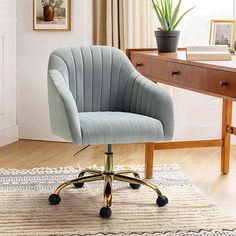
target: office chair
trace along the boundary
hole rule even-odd
[[[137,189],[142,185],[152,188],[157,194],[156,204],[160,207],[165,206],[168,202],[168,198],[162,194],[160,190],[153,184],[141,179],[138,173],[131,170],[113,171],[113,161],[112,144],[133,143],[144,143],[171,140],[173,133],[173,106],[171,97],[161,87],[147,79],[137,71],[123,52],[118,49],[106,46],[84,46],[82,47],[70,47],[55,50],[50,57],[48,69],[48,91],[50,120],[52,132],[56,135],[77,144],[85,145],[100,144],[107,144],[107,150],[105,154],[105,166],[104,171],[86,169],[79,173],[78,178],[62,183],[49,198],[50,204],[55,205],[60,203],[61,199],[59,195],[62,189],[69,185],[73,185],[77,188],[82,188],[86,182],[99,181],[103,180],[105,182],[104,191],[104,207],[101,208],[100,215],[103,218],[109,218],[112,212],[110,208],[112,204],[112,181],[116,180],[129,183],[132,189]]]

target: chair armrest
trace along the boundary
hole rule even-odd
[[[49,107],[50,119],[51,127],[53,134],[71,141],[78,144],[82,144],[81,137],[81,131],[80,127],[79,116],[76,104],[74,99],[67,85],[63,76],[59,71],[55,70],[49,70],[48,75],[48,91]]]
[[[174,120],[173,103],[171,97],[164,89],[159,86],[138,73],[134,73],[134,74],[130,79],[128,84],[126,88],[125,96],[124,111],[131,112],[148,116],[157,119],[162,123],[164,132],[165,140],[169,140],[172,139],[174,131]]]

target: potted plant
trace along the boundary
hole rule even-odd
[[[193,7],[184,12],[180,17],[178,17],[181,4],[182,0],[179,0],[176,6],[174,6],[173,2],[175,1],[171,0],[155,0],[157,1],[152,0],[153,7],[155,11],[161,26],[158,29],[155,33],[157,44],[158,50],[161,52],[175,52],[177,49],[179,39],[180,31],[176,30],[175,30],[181,21],[183,17],[195,7]]]
[[[41,0],[41,3],[43,8],[43,12],[44,20],[47,21],[53,21],[54,17],[54,8],[56,8],[60,9],[62,5],[65,2],[62,0]]]

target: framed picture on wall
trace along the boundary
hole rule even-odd
[[[71,27],[71,1],[69,0],[33,0],[33,30],[60,31],[70,31]]]
[[[235,20],[212,20],[211,22],[210,41],[210,45],[228,45],[229,49],[232,50],[234,49],[235,35],[235,27],[236,25]]]

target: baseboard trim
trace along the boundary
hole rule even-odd
[[[14,125],[9,127],[3,128],[1,128],[0,131],[0,147],[4,146],[17,141],[19,140],[18,129],[18,125]]]

